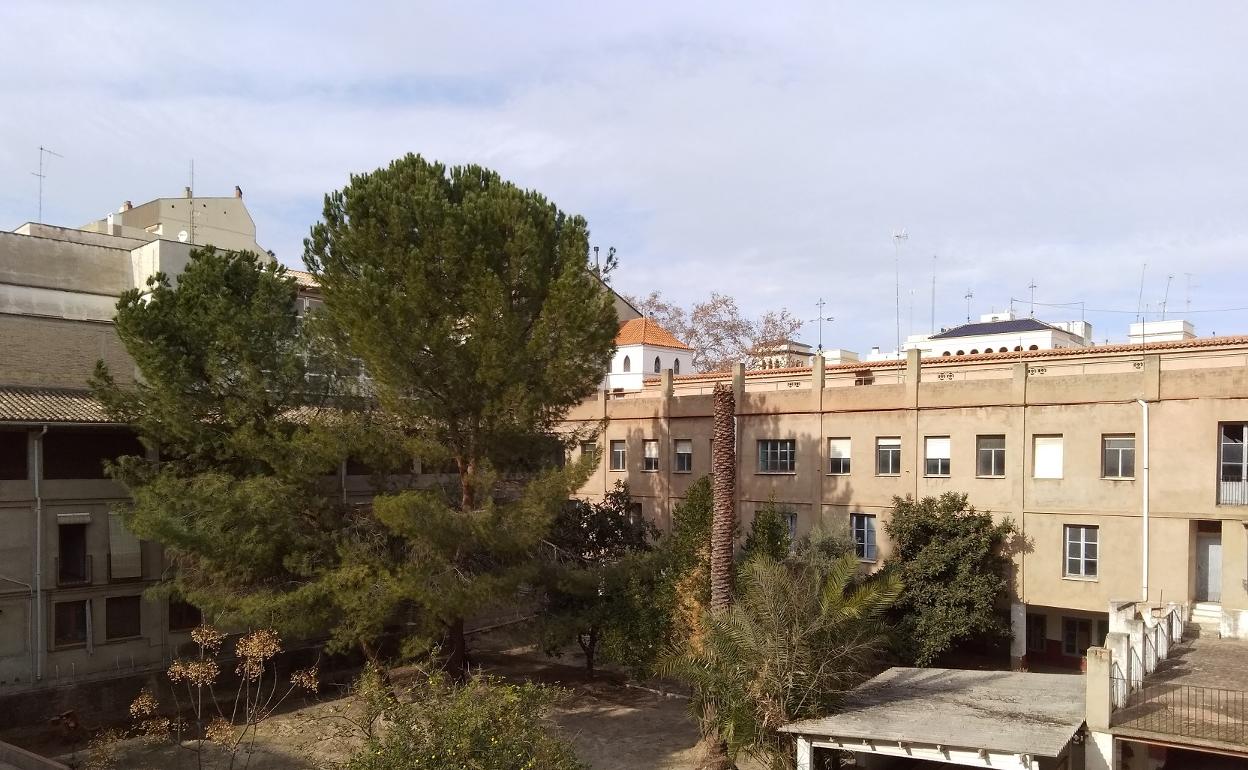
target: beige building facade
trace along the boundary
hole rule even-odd
[[[632,393],[601,393],[572,412],[569,427],[608,422],[598,442],[602,462],[582,492],[594,498],[623,480],[660,528],[670,527],[672,510],[693,481],[710,472],[711,390],[719,382],[736,390],[739,512],[744,526],[774,494],[799,538],[819,525],[851,536],[866,567],[879,566],[891,553],[885,529],[894,497],[966,492],[975,508],[1013,519],[1021,532],[1013,554],[1012,657],[1017,665],[1081,666],[1087,648],[1101,643],[1109,625],[1106,609],[1110,600],[1176,601],[1218,610],[1224,634],[1239,634],[1248,601],[1248,494],[1244,441],[1248,434],[1248,338],[1234,337],[1118,346],[922,359],[912,350],[906,360],[825,366],[820,358],[812,368],[673,377],[669,372]]]

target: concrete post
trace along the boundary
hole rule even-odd
[[[738,413],[740,412],[745,388],[745,383],[744,379],[745,371],[745,364],[742,362],[738,362],[733,365],[732,376],[732,385]]]
[[[1085,680],[1086,690],[1086,720],[1089,730],[1108,731],[1112,712],[1111,686],[1112,682],[1112,655],[1109,649],[1101,647],[1092,647],[1087,650],[1087,667]]]
[[[796,740],[796,770],[814,770],[813,759],[813,748],[810,740],[802,736],[798,736]]]
[[[1027,615],[1025,602],[1012,602],[1010,607],[1011,637],[1010,655],[1011,669],[1016,671],[1027,670],[1026,652],[1027,632]]]
[[[917,409],[919,385],[921,377],[921,351],[917,349],[912,349],[907,352],[905,367],[905,381],[907,405]]]

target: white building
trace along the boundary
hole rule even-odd
[[[643,317],[629,320],[621,324],[616,340],[617,347],[604,387],[609,390],[641,390],[646,376],[653,377],[670,368],[674,374],[692,373],[693,349],[651,319]]]
[[[810,345],[789,339],[775,345],[758,348],[754,351],[753,368],[770,369],[809,367],[814,353]]]
[[[919,349],[925,357],[953,356],[1086,347],[1092,344],[1090,323],[1081,321],[1050,324],[1034,318],[1017,318],[1012,311],[982,315],[979,321],[965,324],[930,335],[911,335],[903,346],[905,350]]]
[[[1176,319],[1175,320],[1151,321],[1129,324],[1129,342],[1133,344],[1142,344],[1148,342],[1157,342],[1180,341],[1196,338],[1193,325],[1186,320]]]

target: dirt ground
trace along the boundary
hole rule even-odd
[[[580,758],[596,770],[632,770],[643,768],[682,770],[693,767],[693,750],[698,738],[695,721],[688,715],[686,698],[626,686],[609,672],[590,682],[574,659],[552,660],[530,649],[476,649],[473,660],[487,672],[515,680],[528,680],[560,685],[569,691],[569,697],[553,710],[553,719],[572,741]],[[263,724],[253,749],[240,752],[234,766],[272,770],[326,770],[346,761],[361,743],[360,733],[346,721],[359,713],[351,696],[333,697],[332,693],[316,702],[297,704]],[[171,744],[149,745],[134,739],[118,746],[115,767],[131,770],[173,770],[196,766],[193,753]],[[0,738],[59,759],[72,767],[81,767],[87,755],[81,748],[85,737],[62,739],[41,731],[9,731]],[[762,770],[762,766],[742,760],[740,770]]]

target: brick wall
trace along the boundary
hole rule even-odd
[[[119,382],[132,382],[134,367],[112,324],[22,316],[0,315],[0,339],[4,340],[4,354],[0,369],[0,384],[7,385],[75,388],[84,389],[98,359],[103,359]]]

